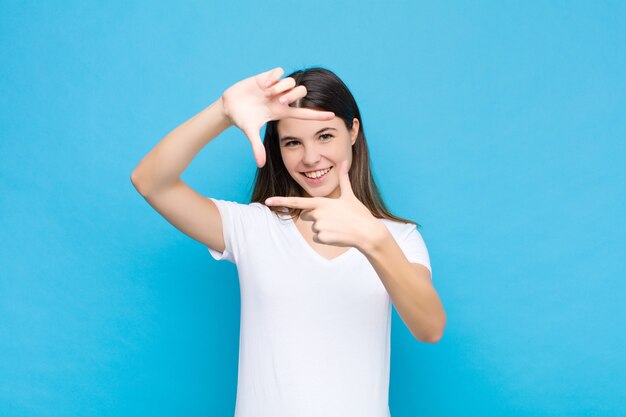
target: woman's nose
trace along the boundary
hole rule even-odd
[[[316,147],[314,146],[308,146],[310,147],[305,147],[303,159],[303,163],[306,165],[316,165],[320,158],[320,154]]]

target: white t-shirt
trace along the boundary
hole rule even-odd
[[[324,258],[311,247],[289,217],[277,214],[261,203],[244,204],[211,198],[217,206],[222,217],[225,251],[221,252],[208,248],[215,260],[227,260],[236,264],[240,281],[241,311],[238,382],[235,417],[390,417],[388,404],[390,357],[391,300],[379,277],[365,256],[355,247],[331,260]],[[410,262],[422,264],[431,270],[427,248],[415,225],[380,219],[384,223]]]

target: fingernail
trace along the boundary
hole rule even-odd
[[[267,205],[268,205],[272,203],[272,200],[268,198],[268,200],[267,198],[265,202],[266,204]]]

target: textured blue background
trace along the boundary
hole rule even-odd
[[[236,391],[239,303],[235,265],[213,261],[205,247],[182,234],[156,213],[132,187],[129,177],[136,164],[167,133],[214,101],[233,82],[279,65],[288,72],[313,64],[328,67],[345,80],[358,101],[373,156],[374,174],[391,209],[422,224],[421,231],[431,254],[434,282],[449,316],[444,338],[433,346],[415,341],[394,311],[390,405],[393,416],[626,416],[625,208],[626,8],[623,1],[458,2],[435,5],[430,2],[338,2],[324,0],[311,2],[68,2],[0,1],[0,416],[232,416]],[[246,202],[256,165],[244,134],[232,128],[204,148],[182,177],[202,195]]]

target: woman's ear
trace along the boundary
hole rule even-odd
[[[353,146],[356,141],[358,134],[360,123],[358,119],[354,117],[353,121],[353,125],[350,131],[351,137],[351,146],[352,144]]]

